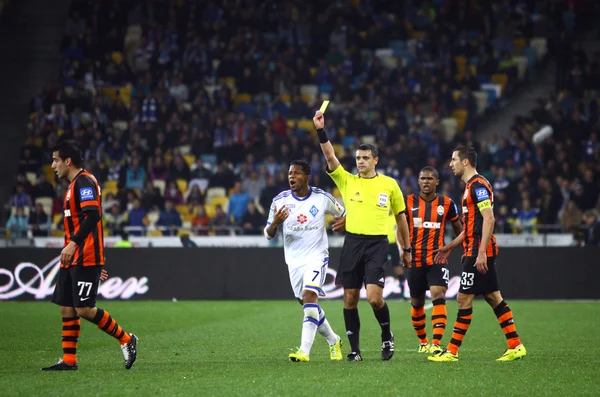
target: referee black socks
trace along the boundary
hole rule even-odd
[[[359,341],[360,321],[358,309],[344,309],[344,317],[346,329],[346,333],[351,347],[352,352],[360,353]]]
[[[382,332],[381,337],[382,335],[382,341],[387,341],[391,339],[392,335],[390,329],[390,316],[389,309],[387,303],[384,303],[384,306],[380,309],[377,310],[373,309],[375,316],[381,327]]]

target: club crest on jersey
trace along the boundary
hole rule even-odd
[[[297,217],[297,219],[298,223],[303,224],[307,222],[307,217],[305,215],[301,214],[300,213]]]
[[[318,209],[313,205],[310,210],[310,214],[314,217],[317,215],[318,211]]]
[[[386,207],[387,206],[388,196],[387,194],[381,193],[379,195],[379,206],[384,207]]]
[[[85,187],[80,189],[80,200],[83,201],[93,200],[94,198],[93,189],[89,187]]]
[[[442,216],[444,213],[444,207],[441,205],[440,204],[437,208],[437,212],[439,216]]]

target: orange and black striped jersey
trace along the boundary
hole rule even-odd
[[[409,228],[411,246],[413,250],[413,262],[411,265],[418,267],[434,265],[434,255],[433,251],[444,246],[445,223],[448,221],[452,222],[457,221],[459,217],[456,205],[452,199],[442,195],[438,195],[431,201],[424,200],[419,194],[412,194],[407,197],[407,211],[410,215],[407,217]]]
[[[66,193],[64,200],[64,245],[66,246],[71,240],[75,236],[79,233],[81,225],[88,211],[97,210],[102,218],[101,190],[95,177],[83,169],[71,182]],[[80,266],[100,266],[104,265],[104,250],[102,221],[100,220],[75,251],[72,264],[67,264],[61,263],[61,267]]]
[[[477,256],[482,237],[483,223],[483,217],[480,211],[490,207],[493,211],[494,198],[492,189],[490,184],[485,177],[476,173],[466,184],[462,202],[462,220],[464,228],[463,242],[464,256]],[[495,237],[492,233],[490,240],[486,249],[486,253],[489,258],[498,254],[498,245]]]

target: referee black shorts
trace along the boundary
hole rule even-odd
[[[383,287],[385,282],[385,275],[384,273],[389,250],[389,244],[387,236],[378,236],[358,235],[346,233],[342,250],[339,267],[336,278],[336,284],[341,286],[346,289],[360,289],[363,285],[376,284]]]

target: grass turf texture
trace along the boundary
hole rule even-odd
[[[132,302],[100,301],[99,306],[109,311],[125,329],[139,335],[138,360],[131,370],[125,370],[121,351],[116,341],[83,319],[78,349],[79,371],[41,372],[39,368],[55,363],[62,354],[60,338],[61,325],[58,307],[46,302],[0,302],[0,388],[2,396],[70,395],[122,396],[135,395],[163,395],[176,396],[207,395],[282,396],[435,395],[478,396],[500,395],[513,396],[590,396],[600,394],[600,349],[595,342],[594,330],[600,328],[600,302],[508,301],[514,313],[518,331],[529,353],[524,360],[505,363],[494,362],[505,350],[505,339],[491,309],[482,300],[475,303],[473,320],[456,363],[430,363],[424,354],[416,354],[418,340],[410,324],[410,305],[406,302],[389,302],[397,352],[390,362],[380,360],[380,332],[371,309],[365,301],[360,302],[362,351],[365,362],[330,362],[326,341],[317,333],[310,363],[290,363],[286,355],[299,344],[303,312],[295,301],[193,302]],[[350,352],[345,335],[341,301],[321,302],[332,327],[344,338],[343,354]],[[457,305],[453,302],[448,305],[449,317],[444,342],[449,341]],[[431,337],[430,310],[428,310],[428,336]]]

